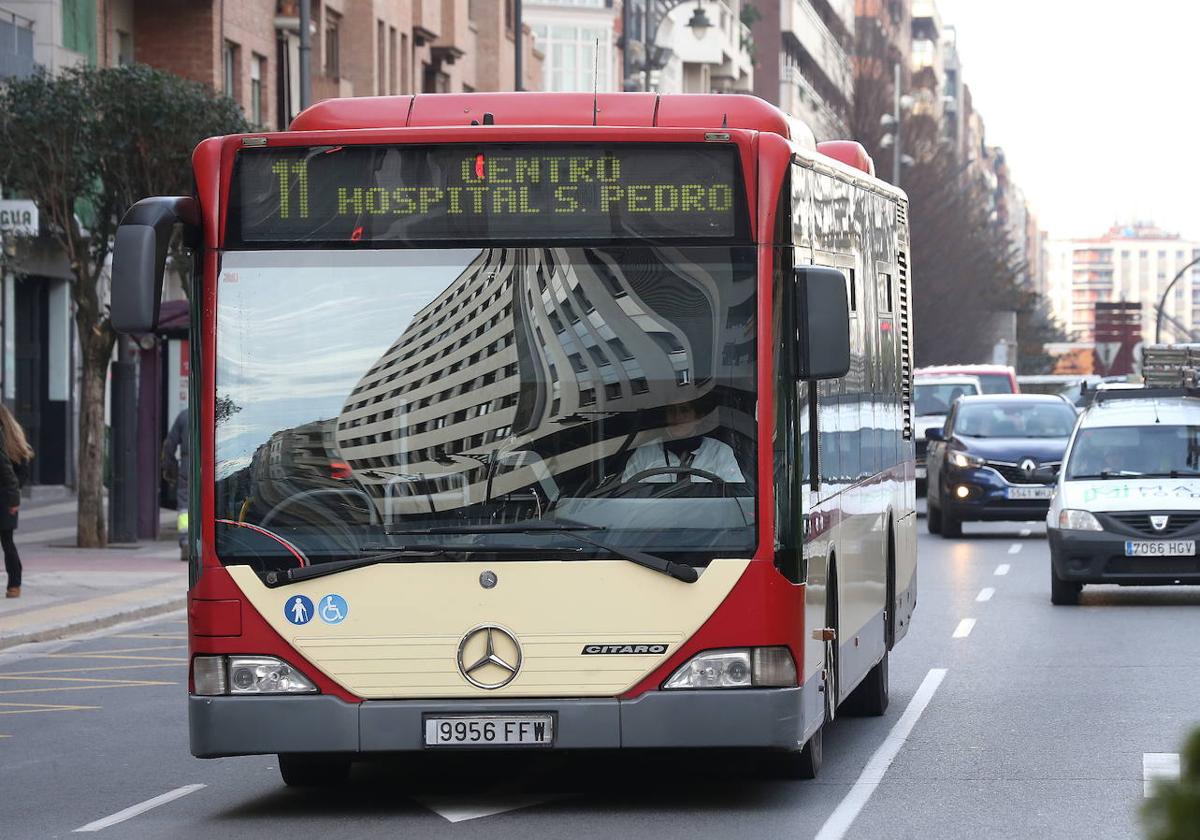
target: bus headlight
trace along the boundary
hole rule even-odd
[[[794,687],[797,683],[795,663],[787,647],[776,647],[732,649],[708,651],[698,654],[682,665],[663,685],[663,689],[703,689],[769,687]]]
[[[212,696],[316,693],[317,689],[310,680],[287,663],[275,657],[233,655],[229,656],[197,656],[193,661],[193,678],[196,695]]]
[[[1064,509],[1059,512],[1058,527],[1063,530],[1092,531],[1102,531],[1103,527],[1092,513],[1086,510]]]

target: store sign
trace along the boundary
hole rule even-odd
[[[14,199],[12,200],[0,200],[0,236],[18,235],[27,236],[37,236],[39,219],[37,206],[32,200]]]

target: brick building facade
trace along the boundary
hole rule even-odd
[[[310,0],[312,102],[335,97],[480,90],[514,90],[516,45],[513,0]],[[251,122],[269,129],[284,129],[300,108],[299,71],[299,0],[99,0],[97,8],[98,63],[112,65],[131,60],[162,68],[226,92],[240,104]],[[522,42],[524,89],[540,89],[542,58],[526,25]]]

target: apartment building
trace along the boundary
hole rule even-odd
[[[854,0],[782,0],[776,3],[754,5],[760,15],[751,27],[755,48],[755,68],[753,92],[808,124],[819,140],[845,137],[848,130],[848,115],[853,96],[854,82],[852,60],[856,20]]]
[[[1126,225],[1115,225],[1099,238],[1050,240],[1047,244],[1046,282],[1048,297],[1056,317],[1063,322],[1071,340],[1089,342],[1095,339],[1095,304],[1103,302],[1140,303],[1143,318],[1142,333],[1148,337],[1154,336],[1158,303],[1167,286],[1190,261],[1200,257],[1200,243],[1160,229],[1149,223],[1139,222]],[[1163,339],[1172,341],[1199,340],[1200,335],[1200,270],[1199,266],[1186,271],[1165,301]]]

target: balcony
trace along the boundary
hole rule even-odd
[[[442,28],[441,16],[442,10],[442,0],[413,0],[412,9],[413,32],[414,46],[419,47],[423,46],[437,38]]]
[[[701,4],[707,17],[713,24],[699,40],[686,25],[697,7],[688,2],[671,10],[669,46],[683,63],[709,65],[711,77],[723,83],[716,87],[727,88],[732,86],[749,87],[753,64],[752,56],[750,52],[751,36],[750,28],[739,21],[733,10],[725,0],[707,0]],[[660,35],[667,31],[665,26]]]
[[[31,76],[34,71],[33,48],[34,38],[33,21],[6,10],[0,9],[0,79],[23,78]]]
[[[833,86],[837,88],[848,101],[851,97],[853,89],[852,65],[849,56],[807,0],[784,0],[781,17],[781,30],[785,42],[789,40],[807,53]]]

